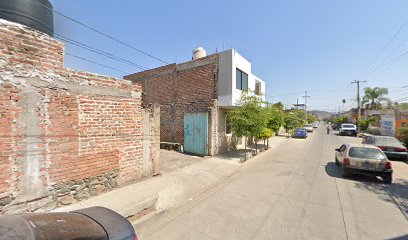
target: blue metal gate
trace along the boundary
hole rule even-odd
[[[208,113],[184,113],[184,151],[192,154],[204,156],[204,155],[208,155]]]

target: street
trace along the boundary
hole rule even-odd
[[[340,176],[339,167],[334,164],[334,149],[346,142],[360,143],[360,138],[327,135],[324,127],[321,127],[306,139],[289,139],[279,147],[266,152],[246,163],[241,170],[223,181],[215,187],[190,200],[180,208],[162,213],[136,226],[136,230],[142,240],[161,239],[322,239],[408,239],[408,162],[393,161],[394,183],[386,186],[379,177],[355,176],[345,179]]]

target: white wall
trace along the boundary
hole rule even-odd
[[[255,84],[256,80],[261,82],[261,92],[264,93],[266,89],[264,81],[252,74],[252,64],[242,56],[235,50],[231,49],[220,53],[219,58],[219,67],[218,96],[218,101],[220,106],[235,106],[238,102],[241,96],[242,91],[236,88],[236,68],[248,74],[248,87],[251,91],[255,91]],[[265,100],[265,96],[263,94],[262,99]]]

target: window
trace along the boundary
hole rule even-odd
[[[380,160],[385,159],[385,157],[381,151],[377,149],[373,148],[354,147],[351,147],[349,151],[349,156],[355,158],[357,158],[368,159],[366,158]]]
[[[257,81],[256,80],[255,87],[255,94],[257,95],[261,95],[262,94],[261,91],[261,82]]]
[[[240,90],[247,90],[248,88],[248,74],[242,71],[237,68],[236,71],[236,88]]]
[[[231,131],[231,126],[230,122],[228,118],[226,118],[225,125],[225,130],[226,134],[231,134],[232,130]]]

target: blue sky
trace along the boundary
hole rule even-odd
[[[408,84],[408,54],[402,55],[408,51],[408,23],[404,27],[384,51],[380,52],[408,18],[408,0],[344,0],[340,1],[328,0],[283,0],[279,1],[267,0],[263,1],[223,0],[189,1],[185,0],[161,1],[155,0],[143,1],[125,0],[119,1],[91,0],[81,1],[51,0],[56,10],[168,62],[181,62],[191,60],[192,50],[201,45],[209,54],[225,49],[234,48],[253,63],[253,73],[267,82],[267,100],[273,102],[282,101],[286,104],[295,103],[298,97],[300,102],[305,89],[311,97],[307,100],[311,109],[326,110],[333,111],[341,106],[341,100],[346,98],[345,110],[355,105],[355,85],[350,85],[351,81],[376,69],[373,73],[361,79],[369,81],[361,87],[371,86],[388,87],[391,99],[397,99],[408,95],[408,88],[400,88]],[[164,63],[148,57],[78,25],[60,16],[55,15],[55,33],[116,55],[148,68],[154,68]],[[140,71],[136,68],[98,55],[67,43],[65,51],[129,73]],[[121,78],[124,73],[96,65],[67,55],[65,65],[70,68],[79,69]],[[397,60],[385,65],[389,61],[401,55]]]

